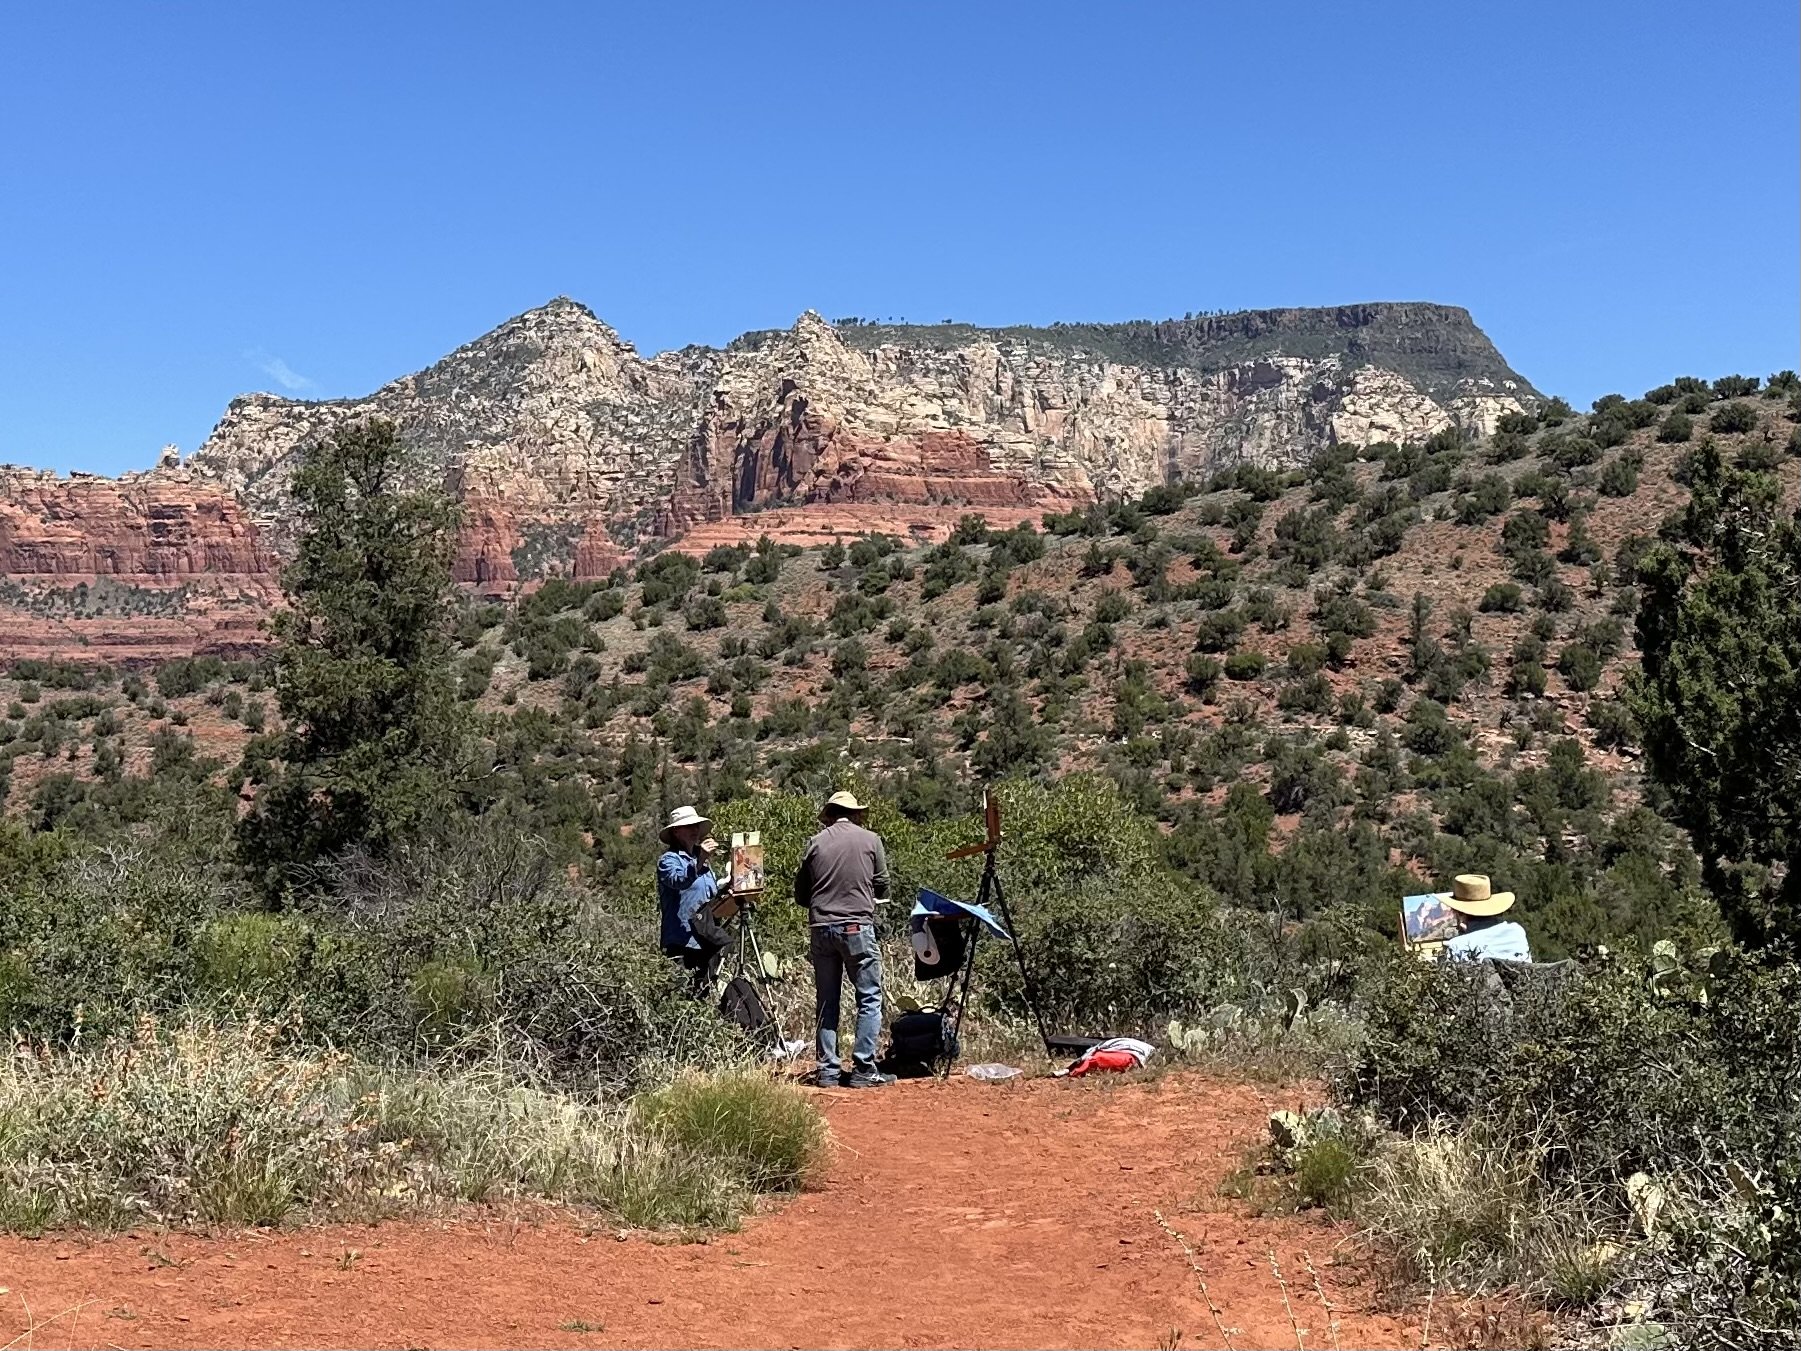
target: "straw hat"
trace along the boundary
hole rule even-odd
[[[834,811],[856,815],[860,815],[868,810],[868,805],[860,802],[853,793],[846,791],[837,791],[829,797],[821,811],[820,819],[823,823],[832,820]]]
[[[1511,892],[1491,892],[1490,877],[1478,874],[1458,875],[1454,880],[1452,892],[1445,899],[1445,903],[1458,912],[1475,917],[1490,917],[1502,913],[1513,905],[1516,896]]]
[[[711,825],[710,819],[700,815],[692,805],[683,805],[672,811],[665,826],[659,833],[659,837],[664,844],[672,844],[672,833],[684,827],[701,826],[703,830]]]

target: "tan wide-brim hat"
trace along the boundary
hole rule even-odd
[[[1489,876],[1477,874],[1458,875],[1454,880],[1452,893],[1445,897],[1445,902],[1454,910],[1473,917],[1491,917],[1506,911],[1516,900],[1513,892],[1492,892]]]
[[[672,843],[672,835],[675,831],[686,827],[699,826],[705,829],[710,828],[711,820],[699,814],[692,805],[684,805],[673,810],[666,824],[659,833],[660,840],[667,845]]]
[[[852,814],[862,814],[868,810],[868,805],[860,802],[853,793],[846,791],[838,791],[829,797],[821,810],[820,817],[821,822],[830,822],[835,811]]]

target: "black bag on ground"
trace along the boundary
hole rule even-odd
[[[955,1059],[959,1052],[958,1042],[942,1009],[903,1013],[891,1024],[889,1050],[884,1064],[887,1071],[902,1077],[924,1077],[930,1075],[938,1062]]]
[[[759,1034],[772,1026],[772,1020],[754,983],[746,976],[740,975],[732,978],[726,985],[719,1004],[719,1011],[726,1019],[748,1034]]]

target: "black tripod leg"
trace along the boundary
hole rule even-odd
[[[1054,1058],[1053,1051],[1027,964],[1017,927],[1012,919],[999,878],[990,866],[983,874],[980,900],[985,905],[989,904],[991,895],[994,906],[999,912],[1008,934],[1021,976],[1023,993],[1037,1029],[1047,1057]]]
[[[951,1029],[951,1038],[961,1050],[960,1034],[973,975],[977,945],[981,930],[980,924],[969,923],[970,932],[962,970],[960,974],[960,988],[956,997],[956,1009],[955,1020]],[[944,1054],[944,1066],[941,1078],[947,1081],[955,1059],[954,1055]]]
[[[754,958],[755,972],[754,981],[764,992],[764,1003],[770,1019],[769,1034],[778,1048],[786,1044],[785,1033],[774,1010],[771,994],[772,983],[765,966],[763,953],[753,922],[753,910],[746,908],[741,913],[738,975],[745,976],[748,962]]]

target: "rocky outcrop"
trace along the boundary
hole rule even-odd
[[[356,401],[303,402],[256,394],[236,400],[186,470],[239,496],[277,545],[284,539],[285,487],[298,448],[349,419],[390,418],[419,452],[421,473],[442,475],[472,508],[458,575],[477,585],[503,586],[551,572],[610,568],[648,537],[676,538],[699,523],[777,506],[886,504],[953,509],[1017,508],[1139,493],[1147,486],[1244,460],[1293,465],[1331,442],[1416,439],[1456,423],[1480,430],[1533,396],[1462,310],[1421,304],[1255,312],[1149,324],[984,330],[958,326],[833,325],[808,312],[788,330],[750,334],[721,351],[693,347],[646,360],[580,304],[562,298],[510,321],[431,367]]]
[[[278,561],[239,500],[215,485],[194,483],[165,452],[162,471],[110,478],[0,467],[0,652],[9,657],[73,657],[114,661],[159,658],[202,650],[235,651],[262,645],[261,622],[279,598]]]
[[[794,513],[814,512],[819,523],[895,520],[917,535],[941,534],[966,510],[1011,520],[1245,462],[1300,464],[1329,443],[1417,439],[1454,424],[1480,431],[1536,397],[1462,310],[1416,303],[1252,312],[1151,323],[1013,328],[831,324],[809,312],[787,330],[749,334],[721,350],[691,347],[646,359],[578,302],[558,298],[362,399],[307,402],[254,393],[234,400],[205,443],[187,459],[166,447],[155,469],[114,481],[7,471],[0,479],[0,563],[26,578],[129,577],[157,587],[172,578],[250,578],[266,590],[292,530],[286,490],[300,447],[356,419],[389,418],[416,452],[415,474],[446,485],[464,502],[465,524],[455,575],[470,586],[499,592],[547,575],[602,576],[650,539],[738,537],[737,519],[777,519],[794,538],[816,533]]]
[[[179,586],[199,576],[270,577],[277,564],[239,499],[215,486],[196,483],[178,470],[126,475],[118,480],[80,473],[65,477],[44,471],[0,467],[0,569],[10,581],[114,578],[152,587]]]

